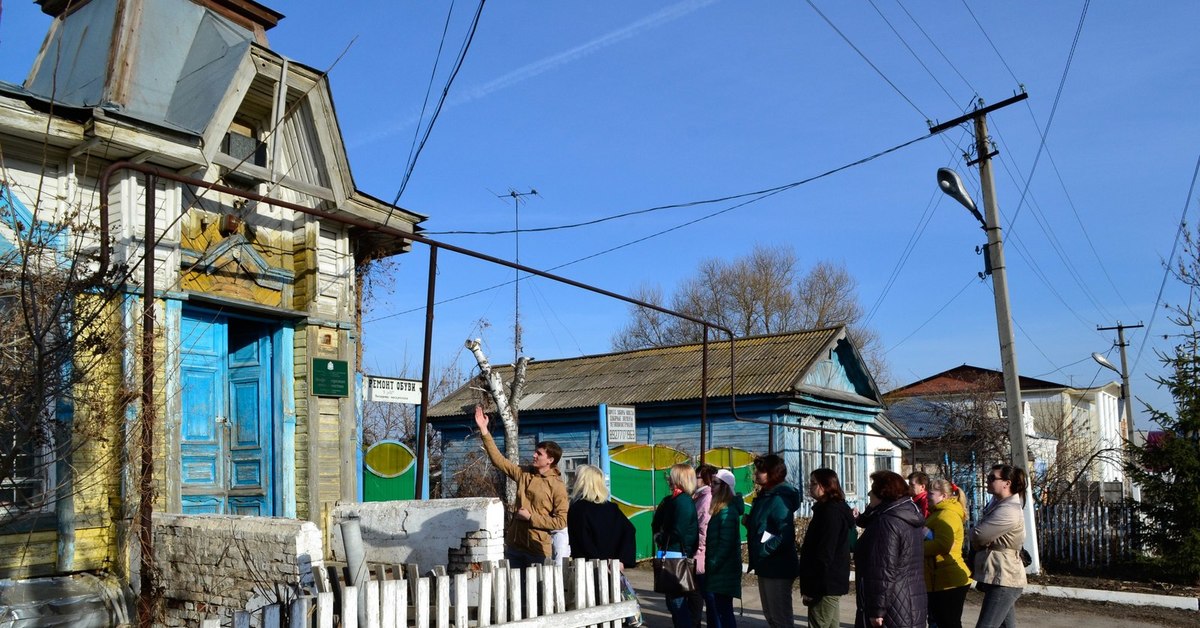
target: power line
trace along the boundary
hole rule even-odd
[[[890,86],[915,110],[928,122],[931,118],[923,112],[907,95],[876,66],[811,0],[805,0],[808,4],[840,37]]]
[[[433,127],[444,105],[453,82],[461,68],[474,37],[486,0],[480,0],[463,45],[456,60],[455,65],[449,76],[436,106],[431,116],[416,150],[407,166],[397,193],[392,203],[393,206],[397,204],[408,184],[420,154],[429,138]],[[389,210],[388,220],[392,216],[390,211]]]
[[[419,121],[424,119],[433,85],[441,59],[448,32],[449,27],[454,10],[455,2],[451,0],[435,57],[425,95],[422,103],[422,107],[418,119],[418,123],[415,128],[408,157],[406,161],[406,166],[413,163],[414,159],[414,154],[420,134],[420,126]]]
[[[856,166],[861,165],[931,137],[926,134],[852,162],[799,181],[769,189],[763,192],[736,195],[725,198],[736,199],[759,194],[742,202],[706,215],[589,255],[546,269],[552,271],[576,264],[618,250],[717,216],[810,182],[815,181]],[[440,305],[509,285],[513,281],[508,281],[436,302],[435,305]],[[400,312],[384,315],[363,322],[370,323],[423,310],[422,306]],[[695,204],[717,202],[711,200],[694,202]]]
[[[556,231],[594,225],[618,219],[670,209],[685,208],[718,203],[752,197],[765,197],[797,187],[868,162],[926,139],[929,135],[923,135],[914,139],[876,153],[869,156],[808,178],[768,188],[714,198],[669,204],[615,214],[582,222],[551,226],[516,230],[494,230],[490,231],[470,230],[425,231],[426,235],[504,235],[516,233],[532,233]]]
[[[955,73],[973,93],[972,101],[978,95],[978,91],[958,69],[955,65],[926,31],[922,28],[920,24],[907,9],[900,0],[896,0],[896,3],[909,18],[917,29],[934,48],[942,58],[952,69]]]
[[[883,353],[886,355],[898,347],[920,331],[931,322],[939,315],[950,305],[961,296],[969,286],[978,280],[973,275],[963,287],[920,325],[906,336]]]
[[[904,38],[880,9],[875,2],[875,0],[868,0],[872,7],[902,44],[905,48],[951,101],[955,102],[954,98],[933,72],[929,68],[916,53]]]
[[[1038,149],[1036,153],[1016,210],[1009,222],[1008,230],[1011,234],[1024,203],[1027,193],[1041,156],[1045,148],[1047,138],[1051,128],[1064,88],[1082,30],[1091,0],[1085,0],[1081,14],[1061,77],[1046,125],[1041,134]]]
[[[982,24],[971,9],[966,0],[962,0],[963,6],[971,16],[983,36],[1002,63],[1015,83],[1020,83],[1015,74],[1001,53],[984,28]]]
[[[1145,329],[1143,339],[1131,370],[1135,372],[1142,356],[1162,302],[1162,298],[1166,282],[1172,271],[1174,258],[1176,254],[1181,236],[1186,228],[1186,217],[1196,185],[1197,177],[1200,173],[1200,157],[1198,157],[1184,207],[1180,217],[1179,224],[1170,256],[1165,262],[1164,275],[1160,285],[1150,320]]]

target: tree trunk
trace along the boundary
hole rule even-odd
[[[523,391],[525,380],[525,372],[530,359],[526,357],[520,357],[515,366],[511,389],[507,390],[499,373],[494,371],[482,349],[480,339],[470,339],[465,342],[466,348],[472,352],[477,362],[487,389],[499,412],[504,430],[505,442],[504,456],[511,462],[519,465],[518,407]],[[516,483],[510,479],[506,483],[505,498],[510,507],[515,501]]]

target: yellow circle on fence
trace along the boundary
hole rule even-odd
[[[385,478],[398,477],[408,470],[415,463],[415,458],[411,451],[404,444],[394,441],[380,441],[371,446],[364,455],[364,460],[367,470],[378,476]]]

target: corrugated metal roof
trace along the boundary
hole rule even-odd
[[[530,362],[520,410],[548,410],[593,407],[603,404],[628,404],[701,398],[702,344],[696,343],[566,359]],[[742,338],[735,341],[735,390],[738,395],[789,393],[822,354],[846,334],[843,326],[782,334]],[[729,396],[730,392],[729,342],[709,342],[708,363],[708,396],[713,397]],[[477,401],[477,392],[464,385],[431,408],[429,417],[457,416]],[[513,366],[495,367],[506,382],[511,379]]]

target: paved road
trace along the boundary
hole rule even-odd
[[[1097,614],[1049,609],[1042,605],[1022,605],[1019,600],[1017,606],[1018,623],[1025,627],[1052,628],[1150,628],[1162,625],[1103,615],[1105,609],[1097,608]],[[652,592],[652,572],[647,568],[626,570],[626,574],[638,592],[644,620],[648,628],[671,628],[671,618],[665,606],[663,596]],[[735,599],[735,612],[739,628],[766,628],[767,624],[762,614],[756,586],[752,577],[748,576],[743,584],[743,597],[739,606]],[[978,619],[980,594],[973,592],[968,598],[963,615],[963,626],[973,626]],[[853,628],[855,611],[854,598],[852,594],[842,598],[840,609],[841,627]],[[794,596],[796,627],[806,626],[806,609],[800,603],[799,591]]]

